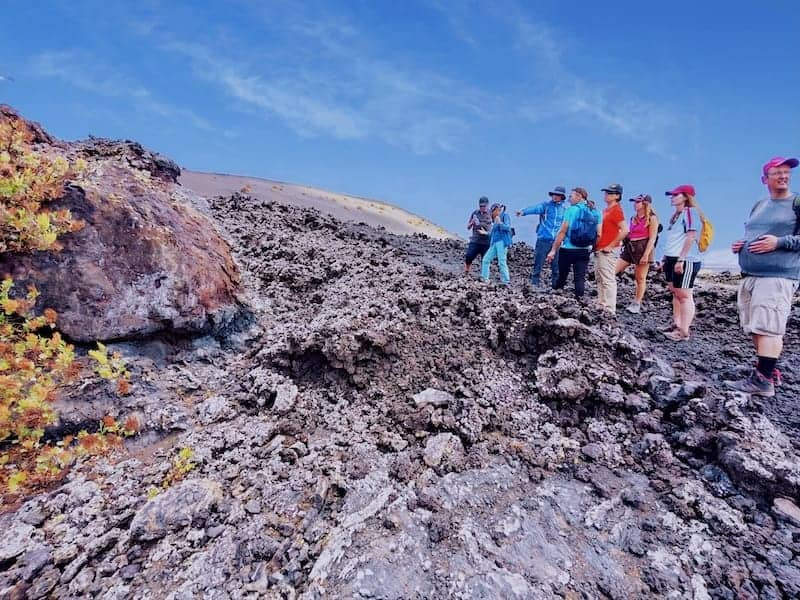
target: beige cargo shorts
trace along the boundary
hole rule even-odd
[[[741,281],[738,292],[737,304],[741,326],[745,333],[776,337],[781,337],[785,334],[786,326],[791,310],[793,300],[799,281],[782,278],[772,277],[757,277],[747,276]]]

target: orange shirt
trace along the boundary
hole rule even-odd
[[[619,202],[615,203],[603,211],[600,237],[596,245],[596,249],[604,248],[610,244],[619,233],[619,227],[624,221],[624,215]],[[619,246],[621,242],[616,245]]]

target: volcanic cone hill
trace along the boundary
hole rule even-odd
[[[181,185],[206,197],[227,196],[244,190],[249,195],[261,200],[271,200],[291,206],[317,209],[343,221],[360,222],[395,233],[403,235],[412,235],[418,232],[437,239],[452,239],[456,236],[421,216],[409,212],[397,206],[384,202],[322,190],[317,188],[283,182],[243,176],[182,170],[179,179]]]
[[[520,285],[508,289],[460,275],[463,242],[394,234],[334,218],[318,211],[237,193],[208,198],[208,214],[231,249],[251,315],[231,331],[140,338],[111,346],[126,353],[135,389],[125,398],[112,397],[101,383],[74,390],[61,401],[64,421],[106,411],[120,417],[138,412],[144,430],[122,454],[79,463],[62,484],[0,515],[0,589],[3,597],[198,598],[786,598],[800,595],[800,460],[798,456],[798,310],[792,316],[784,366],[788,372],[777,398],[762,405],[723,389],[722,380],[740,373],[749,357],[748,341],[736,328],[734,288],[725,280],[704,282],[698,292],[698,321],[694,340],[681,344],[659,340],[655,330],[669,312],[666,290],[654,279],[647,313],[612,317],[565,295],[541,293]],[[183,481],[163,486],[181,448],[191,449],[194,464]],[[531,251],[522,245],[512,251],[512,279],[524,281]],[[622,301],[633,286],[625,279]]]

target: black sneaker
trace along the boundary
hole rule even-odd
[[[752,396],[771,397],[775,396],[775,385],[773,379],[767,378],[761,374],[758,370],[754,370],[750,376],[742,380],[725,382],[727,386],[735,390],[749,394]]]

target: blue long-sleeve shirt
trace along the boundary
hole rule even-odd
[[[563,200],[557,203],[551,200],[547,200],[539,204],[526,208],[521,211],[523,216],[536,214],[543,215],[543,218],[536,228],[537,237],[540,239],[553,241],[556,237],[563,221],[565,211],[568,203]]]
[[[504,242],[506,248],[512,245],[511,224],[511,220],[509,215],[505,211],[500,214],[501,223],[493,223],[490,238],[490,245],[500,241]]]
[[[738,254],[740,268],[744,274],[760,277],[776,277],[796,280],[800,280],[800,235],[793,235],[797,218],[793,208],[793,202],[796,194],[792,194],[791,198],[778,200],[769,198],[763,199],[755,205],[748,220],[745,224],[744,246]],[[775,235],[778,239],[778,245],[775,251],[757,254],[748,251],[748,244],[763,235]]]

